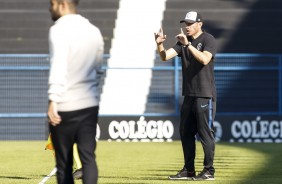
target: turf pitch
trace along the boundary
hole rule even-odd
[[[215,162],[216,173],[215,174],[216,181],[208,181],[204,182],[194,181],[171,181],[167,179],[168,176],[176,173],[183,165],[181,145],[180,141],[157,143],[149,142],[145,143],[137,142],[113,142],[99,141],[97,148],[97,159],[99,170],[99,184],[142,184],[199,183],[234,184],[263,184],[267,183],[276,184],[282,184],[282,156],[281,158],[282,148],[281,144],[267,143],[268,144],[258,143],[253,144],[241,143],[217,143],[216,147]],[[34,183],[38,184],[43,178],[51,172],[54,167],[54,158],[51,151],[44,150],[47,141],[1,141],[0,144],[1,149],[0,154],[0,184],[30,184]],[[202,171],[203,154],[201,144],[197,143],[196,171]],[[45,184],[55,184],[56,182],[54,175]],[[76,180],[76,184],[81,184],[81,180]]]

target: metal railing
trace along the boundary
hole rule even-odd
[[[218,94],[218,106],[217,115],[254,115],[258,114],[265,115],[282,115],[282,55],[270,54],[223,54],[221,53],[216,55],[215,70]],[[2,73],[1,86],[1,93],[0,118],[42,118],[46,117],[45,109],[47,102],[47,80],[49,68],[49,56],[46,54],[0,54],[0,72]],[[144,69],[150,69],[154,72],[172,72],[173,85],[167,84],[166,88],[173,88],[173,99],[170,104],[174,108],[169,112],[146,112],[142,115],[178,115],[182,98],[181,93],[182,80],[181,73],[181,65],[180,60],[177,56],[172,62],[160,63],[157,58],[155,66],[151,68],[141,68]],[[22,98],[17,98],[11,94],[15,90],[20,94],[25,93],[20,91],[22,86],[27,93],[32,92],[25,89],[31,87],[27,85],[43,85],[35,90],[41,90],[40,93],[45,93],[41,97],[46,96],[46,99],[40,99],[40,96],[37,96],[33,103],[37,103],[42,105],[44,110],[40,112],[36,108],[34,112],[30,111],[16,111],[12,108],[19,104],[26,108],[21,102]],[[25,75],[29,75],[25,81],[26,85],[22,83],[17,87],[16,76],[20,81]],[[108,70],[112,69],[123,70],[130,70],[135,68],[110,68],[104,65],[103,69]],[[30,84],[28,80],[39,76],[41,80]],[[5,84],[9,86],[11,81],[13,84],[8,88]],[[106,60],[110,55],[105,55]],[[9,103],[14,103],[14,106],[9,105]],[[4,107],[10,107],[9,111]],[[162,105],[161,99],[158,103]],[[32,109],[32,103],[29,108]],[[244,102],[248,105],[241,104]],[[41,71],[44,73],[42,77]]]

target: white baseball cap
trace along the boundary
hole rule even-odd
[[[185,22],[189,23],[202,22],[202,17],[198,12],[194,11],[189,11],[186,15],[184,19],[179,22],[181,23]]]

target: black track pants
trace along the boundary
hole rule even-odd
[[[74,183],[72,175],[73,155],[73,145],[75,142],[77,143],[78,151],[82,164],[83,174],[83,184],[96,184],[98,179],[98,171],[95,158],[96,139],[95,141],[96,134],[96,130],[98,115],[98,107],[92,107],[84,109],[75,111],[63,112],[58,112],[62,119],[62,121],[59,125],[55,126],[50,125],[51,136],[55,152],[57,172],[57,180],[58,184],[72,184]]]
[[[215,116],[216,108],[216,102],[210,98],[206,98],[194,97],[186,96],[182,105],[181,112],[180,133],[185,163],[184,167],[188,169],[188,171],[195,171],[195,163],[194,163],[196,152],[195,154],[196,148],[195,141],[196,139],[195,137],[198,133],[204,152],[204,168],[209,170],[213,174],[215,171],[213,164],[215,148],[215,143],[213,125],[213,121]]]

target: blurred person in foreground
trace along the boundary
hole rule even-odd
[[[76,179],[82,179],[83,174],[82,171],[82,165],[81,161],[79,157],[77,146],[77,144],[74,144],[73,147],[73,162],[74,160],[73,166],[73,170],[74,170],[73,174],[73,178]],[[46,146],[45,145],[45,150],[49,150],[53,151],[53,155],[55,156],[55,152],[52,142],[51,138],[51,134],[49,134]]]
[[[216,110],[216,94],[214,74],[214,59],[217,49],[215,39],[212,35],[202,30],[203,23],[201,15],[197,12],[191,10],[180,23],[185,23],[185,29],[186,33],[183,32],[181,27],[180,33],[175,37],[179,40],[173,47],[166,50],[164,47],[163,43],[166,39],[166,35],[163,34],[163,30],[161,28],[159,33],[155,33],[155,39],[160,57],[164,61],[170,60],[176,56],[180,57],[182,62],[182,75],[183,79],[182,92],[184,99],[181,109],[180,126],[180,134],[184,158],[184,166],[177,174],[169,177],[169,179],[175,180],[179,179],[194,180],[215,180],[214,176],[215,170],[213,165],[215,148],[215,144],[213,122]],[[196,133],[199,137],[204,151],[204,168],[197,176],[195,171]]]
[[[50,28],[49,33],[50,61],[49,87],[48,94],[49,99],[48,112],[49,126],[53,145],[55,150],[55,154],[57,171],[57,183],[62,184],[74,184],[72,172],[73,160],[73,144],[77,144],[79,154],[82,164],[83,175],[82,180],[84,184],[96,184],[98,179],[98,171],[95,154],[96,144],[96,128],[98,119],[99,101],[99,71],[102,63],[104,47],[103,39],[100,30],[86,19],[77,13],[78,0],[50,0],[50,12],[54,25]]]

